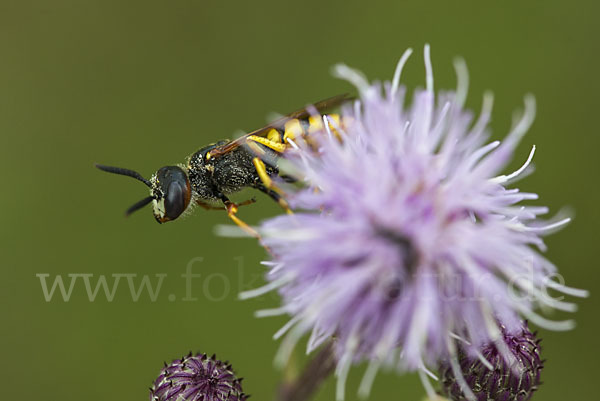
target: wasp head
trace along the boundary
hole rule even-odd
[[[166,166],[161,168],[152,176],[151,180],[144,179],[139,173],[132,170],[96,164],[96,167],[104,171],[112,173],[131,177],[146,184],[150,189],[150,195],[131,206],[126,212],[127,216],[142,208],[149,203],[153,203],[153,214],[158,223],[162,223],[173,220],[180,216],[186,209],[189,205],[191,198],[191,187],[190,182],[186,173],[181,167],[175,166]]]
[[[183,169],[177,166],[167,166],[159,169],[151,180],[152,187],[151,188],[154,218],[160,223],[176,219],[184,212],[190,203],[191,195],[191,189],[190,182],[186,173]]]

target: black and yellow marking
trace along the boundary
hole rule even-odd
[[[271,128],[264,137],[260,136],[252,135],[247,138],[270,148],[282,154],[290,145],[290,141],[296,141],[301,138],[305,140],[309,139],[311,135],[322,131],[324,127],[322,114],[317,116],[310,116],[305,119],[291,119],[285,122],[283,128]],[[330,121],[329,128],[333,134],[339,137],[337,127],[341,127],[341,120],[339,114],[327,114],[325,117]]]
[[[258,143],[267,147],[279,153],[283,153],[286,149],[286,145],[280,142],[274,141],[268,138],[252,135],[254,136],[249,136],[247,139],[248,142],[252,141]]]
[[[288,213],[292,213],[287,202],[284,200],[284,191],[275,184],[269,175],[264,161],[260,158],[265,156],[265,151],[260,145],[268,148],[278,153],[282,153],[291,146],[291,142],[304,141],[311,146],[314,144],[310,136],[318,132],[322,132],[324,124],[322,115],[316,116],[312,116],[302,119],[295,118],[287,120],[282,128],[272,128],[267,131],[265,136],[250,135],[245,138],[246,144],[251,150],[255,156],[252,161],[255,169],[264,187],[272,198],[276,200],[283,209]],[[324,117],[329,121],[329,128],[331,132],[339,138],[339,134],[336,128],[340,128],[340,116],[337,114],[329,114]]]

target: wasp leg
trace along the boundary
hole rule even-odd
[[[247,200],[237,204],[238,207],[252,204],[256,202],[256,200],[254,197]]]
[[[272,148],[270,150],[260,146],[256,140],[250,138],[246,141],[246,145],[248,149],[255,157],[259,157],[267,166],[277,169],[277,162]],[[270,143],[282,145],[282,144],[274,141],[270,141]],[[275,154],[282,153],[278,151],[275,151]]]
[[[298,182],[298,179],[292,176],[288,175],[281,175],[279,176],[284,182],[289,183],[294,183]]]
[[[292,212],[287,201],[282,197],[283,191],[274,184],[272,180],[267,173],[265,164],[259,157],[253,158],[253,163],[260,179],[263,182],[255,187],[268,195],[278,203],[288,214],[292,214]]]
[[[283,153],[288,147],[283,143],[263,137],[252,135],[247,138],[247,144],[255,150],[261,148],[256,144],[258,143],[271,149],[279,153]]]
[[[222,207],[215,206],[208,203],[203,202],[203,201],[198,200],[197,199],[196,204],[200,206],[206,210],[222,210]]]
[[[261,240],[261,237],[259,233],[238,217],[237,218],[236,214],[238,210],[238,206],[234,203],[230,203],[225,205],[229,218],[239,226],[243,230],[248,234],[256,239]]]
[[[223,207],[217,206],[215,206],[197,199],[196,204],[200,206],[206,210],[217,210],[221,211]],[[237,204],[235,205],[239,207],[252,204],[256,202],[256,198],[252,198],[247,200]]]
[[[243,202],[239,204],[232,202],[223,194],[219,194],[219,197],[224,204],[229,218],[244,231],[251,236],[259,240],[260,241],[262,239],[259,233],[238,217],[236,215],[237,211],[240,206],[249,204],[254,202],[256,200],[252,199]]]
[[[266,188],[274,190],[276,192],[280,193],[281,191],[274,185],[272,180],[267,172],[265,163],[258,157],[254,157],[252,161],[260,179]]]
[[[258,184],[254,187],[264,193],[270,197],[275,201],[290,214],[292,214],[292,212],[286,200],[278,193],[268,188],[261,184]]]
[[[253,159],[253,164],[262,183],[262,185],[256,185],[256,188],[267,194],[279,204],[288,214],[293,214],[287,202],[283,197],[283,190],[275,185],[267,172],[265,161],[258,156],[265,156],[265,151],[258,145],[259,143],[269,147],[272,149],[277,150],[281,147],[281,151],[285,150],[285,146],[281,143],[261,137],[249,137],[247,144],[251,151],[256,155]],[[294,178],[287,176],[283,179],[287,182],[291,182]]]

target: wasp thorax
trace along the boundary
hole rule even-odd
[[[191,189],[189,180],[185,171],[181,168],[177,166],[167,166],[159,169],[152,179],[152,190],[154,215],[157,221],[161,223],[175,219],[180,216],[189,205],[191,197]]]

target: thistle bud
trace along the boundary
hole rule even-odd
[[[543,366],[543,361],[540,357],[540,340],[530,331],[525,323],[520,333],[510,334],[501,326],[504,341],[509,351],[516,357],[513,361],[514,366],[510,366],[507,360],[498,350],[495,344],[486,345],[481,351],[481,355],[494,369],[490,369],[478,356],[471,356],[463,349],[459,349],[458,361],[464,378],[478,401],[494,400],[499,401],[528,401],[540,383],[540,373]],[[450,366],[445,366],[442,370],[442,393],[451,400],[458,401],[467,400]]]
[[[174,361],[163,368],[150,390],[150,401],[244,401],[249,397],[242,392],[241,379],[236,378],[230,364],[216,359],[215,355],[209,357],[205,354],[198,354],[194,357],[190,352],[188,355]]]

